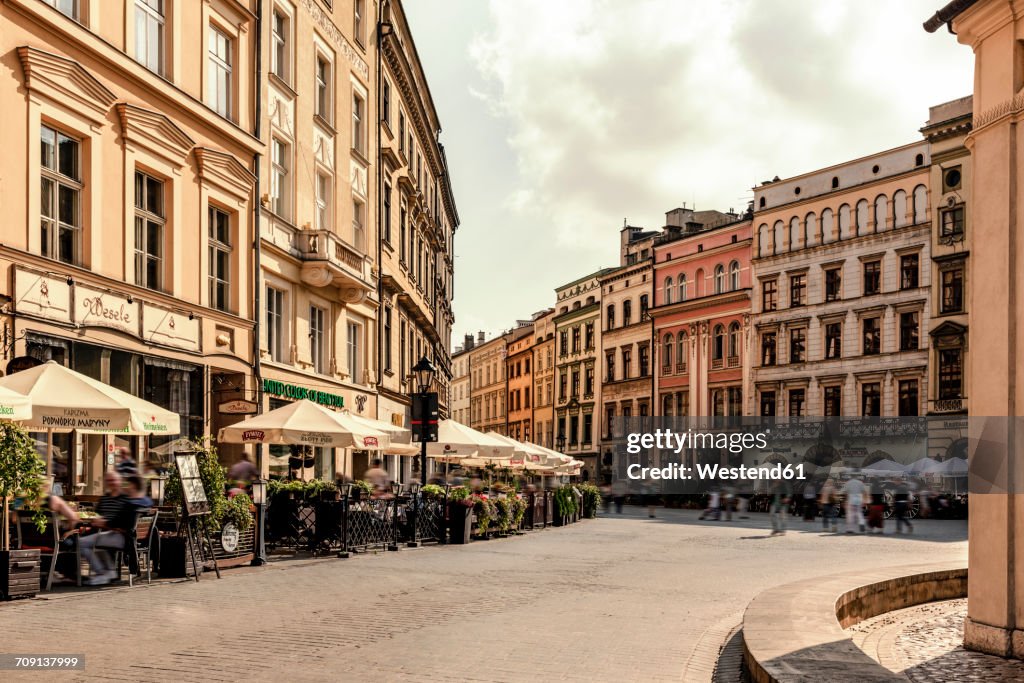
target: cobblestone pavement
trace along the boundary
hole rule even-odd
[[[698,521],[695,511],[658,510],[658,519],[648,520],[645,509],[627,509],[626,513],[506,539],[337,559],[274,561],[269,567],[226,570],[222,579],[59,594],[49,599],[0,604],[1,651],[9,653],[85,653],[87,670],[78,673],[0,675],[0,680],[45,680],[206,681],[215,680],[300,681],[710,681],[719,652],[752,597],[774,584],[874,566],[966,559],[966,522],[922,521],[911,536],[858,536],[819,533],[819,527],[794,520],[787,535],[770,537],[767,515],[731,522]]]
[[[967,613],[967,600],[961,599],[917,606],[888,613],[860,623],[850,628],[854,641],[871,656],[894,672],[903,672],[909,680],[918,683],[956,683],[962,681],[1024,681],[1024,663],[966,650],[962,647],[963,623]]]

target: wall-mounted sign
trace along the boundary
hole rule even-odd
[[[78,324],[113,328],[135,336],[139,335],[140,304],[124,296],[79,284],[75,284],[75,306],[74,319]]]
[[[71,287],[65,279],[46,276],[34,272],[18,269],[15,276],[15,308],[17,312],[64,322],[71,322]]]
[[[238,399],[220,403],[218,409],[221,414],[256,414],[258,407],[256,402],[245,400]]]
[[[228,522],[221,528],[221,546],[225,552],[233,552],[238,549],[239,537],[239,530],[233,523]]]
[[[178,313],[149,304],[143,308],[143,338],[151,342],[198,352],[200,346],[200,322],[198,318],[189,319],[187,314]]]
[[[265,378],[262,385],[264,393],[296,400],[308,399],[325,406],[340,408],[344,407],[344,397],[342,396],[287,383]]]

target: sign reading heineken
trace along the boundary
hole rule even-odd
[[[324,406],[338,408],[344,407],[344,396],[324,392],[265,378],[262,385],[264,393],[296,400],[308,399]]]

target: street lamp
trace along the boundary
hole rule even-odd
[[[342,516],[341,531],[342,535],[341,544],[342,546],[336,555],[339,559],[346,559],[350,557],[350,553],[348,547],[348,519],[349,499],[353,486],[352,482],[344,482],[339,485],[340,497],[342,506]]]
[[[266,562],[264,528],[265,524],[267,497],[267,482],[264,478],[252,481],[251,488],[252,500],[256,508],[257,516],[257,526],[255,532],[256,537],[255,542],[256,546],[251,566],[263,566]]]
[[[417,392],[411,396],[412,416],[412,427],[421,444],[420,461],[420,477],[422,486],[427,484],[427,442],[437,441],[437,393],[431,391],[437,368],[424,355],[412,369],[415,378]]]

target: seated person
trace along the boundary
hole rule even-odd
[[[109,556],[98,548],[123,549],[127,532],[134,528],[137,515],[141,509],[152,507],[152,500],[144,495],[142,479],[138,474],[128,475],[123,482],[121,477],[116,471],[110,470],[104,476],[105,494],[98,503],[96,510],[100,517],[89,522],[92,527],[99,529],[98,533],[82,536],[80,540],[80,549],[90,566],[91,575],[85,584],[93,586],[105,585],[115,578],[116,574]]]

